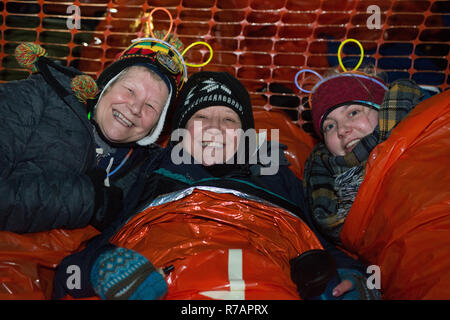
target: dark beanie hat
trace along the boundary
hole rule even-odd
[[[241,121],[243,131],[254,127],[254,120],[250,98],[248,92],[238,79],[231,75],[225,72],[216,72],[204,71],[193,74],[186,83],[180,95],[173,117],[173,124],[172,129],[185,128],[187,122],[196,111],[212,106],[227,106],[237,113]]]

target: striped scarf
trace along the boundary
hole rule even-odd
[[[415,82],[410,80],[398,80],[393,83],[384,98],[379,111],[379,122],[373,133],[363,138],[352,151],[344,156],[335,156],[330,153],[323,143],[317,144],[307,160],[305,166],[303,183],[307,202],[312,213],[313,220],[321,232],[335,243],[340,244],[340,232],[344,224],[347,215],[353,203],[360,185],[364,177],[365,165],[372,150],[380,143],[388,139],[391,132],[400,121],[406,117],[422,97],[422,92]]]

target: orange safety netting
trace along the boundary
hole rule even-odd
[[[5,0],[0,3],[0,82],[23,78],[29,74],[19,67],[13,56],[16,45],[24,41],[39,42],[48,52],[50,57],[76,67],[95,77],[110,63],[121,49],[125,48],[143,27],[149,11],[156,7],[164,7],[170,11],[174,19],[173,32],[187,45],[197,41],[207,41],[214,50],[213,59],[203,70],[225,70],[237,76],[250,91],[254,108],[272,109],[267,98],[274,94],[268,86],[272,83],[281,83],[293,91],[283,95],[301,94],[292,81],[296,73],[301,67],[308,67],[322,74],[331,67],[338,67],[337,53],[339,44],[345,39],[352,38],[361,41],[365,52],[364,63],[373,64],[377,70],[386,73],[389,81],[404,77],[411,77],[420,84],[437,86],[444,90],[449,88],[450,80],[449,74],[450,6],[448,1],[430,0],[426,1],[386,0],[167,0],[135,0],[17,1]],[[344,64],[350,68],[360,56],[356,45],[350,44],[344,48]],[[170,23],[164,11],[156,11],[152,17],[155,30],[168,29]],[[187,52],[186,59],[193,62],[206,61],[209,52],[204,46]],[[378,26],[375,11],[368,10],[370,5],[380,12]],[[199,70],[189,67],[188,73]]]

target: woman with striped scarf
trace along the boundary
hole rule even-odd
[[[381,79],[364,73],[350,72],[345,72],[322,79],[311,91],[310,101],[311,115],[314,133],[320,140],[311,153],[305,164],[303,184],[312,219],[322,233],[336,244],[341,245],[340,233],[364,177],[365,165],[373,148],[387,139],[395,126],[407,116],[414,106],[429,95],[428,91],[424,90],[411,80],[396,80],[389,88]]]

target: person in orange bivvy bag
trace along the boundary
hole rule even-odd
[[[312,120],[312,133],[321,140],[315,147],[306,162],[303,181],[306,198],[312,211],[312,218],[322,234],[337,244],[341,245],[340,232],[360,186],[363,180],[365,167],[370,153],[377,145],[389,138],[391,132],[411,111],[420,102],[434,93],[420,87],[412,80],[396,80],[389,88],[381,78],[364,73],[356,72],[345,72],[332,75],[321,80],[313,89],[310,97],[311,109],[304,111],[305,118]]]
[[[308,215],[323,237],[340,247],[358,256],[361,260],[378,269],[379,285],[385,299],[447,299],[450,278],[446,275],[450,265],[448,250],[449,228],[449,196],[448,153],[449,90],[441,92],[438,88],[419,85],[411,79],[399,79],[388,85],[380,78],[371,74],[353,71],[335,74],[321,79],[312,89],[309,96],[309,108],[302,113],[305,125],[319,140],[306,161],[303,178],[305,199],[309,208]]]
[[[256,132],[249,94],[245,88],[236,78],[225,72],[205,72],[193,73],[184,87],[172,116],[172,133],[167,147],[156,150],[143,167],[139,179],[130,191],[122,216],[100,235],[89,242],[84,250],[65,258],[57,269],[54,285],[54,299],[95,297],[103,299],[297,299],[301,298],[356,299],[379,299],[379,291],[367,289],[363,265],[345,254],[316,234],[314,228],[308,225],[301,181],[293,173],[275,134],[271,138]],[[322,290],[310,290],[314,281],[321,282],[321,288],[329,284],[331,277],[310,281],[306,276],[312,268],[314,274],[323,269],[338,280],[331,285],[325,297]],[[68,266],[80,266],[82,279],[79,287],[70,286]]]

